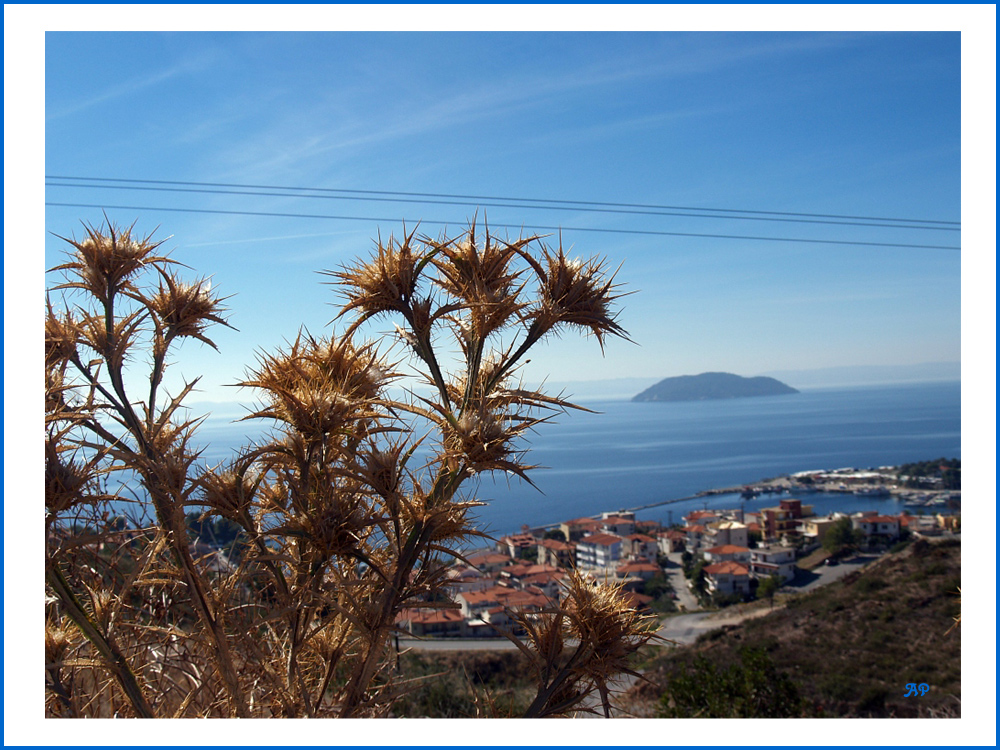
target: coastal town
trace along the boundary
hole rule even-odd
[[[448,569],[446,592],[453,606],[439,608],[432,606],[408,609],[397,619],[397,627],[415,637],[485,638],[517,630],[517,617],[543,611],[558,602],[562,584],[572,568],[598,581],[618,582],[630,605],[640,612],[662,614],[720,608],[768,595],[802,577],[810,567],[836,565],[847,550],[880,554],[907,538],[952,536],[960,533],[961,491],[942,487],[940,476],[910,484],[901,482],[890,466],[874,470],[807,471],[743,487],[702,493],[706,496],[739,490],[745,500],[767,494],[778,496],[774,505],[746,513],[742,508],[692,510],[676,525],[638,518],[635,510],[608,510],[596,516],[570,519],[551,526],[523,529],[500,537],[492,548],[475,550],[454,561]],[[871,510],[817,516],[805,498],[816,492],[836,492],[874,498],[894,496],[916,510],[890,515]]]

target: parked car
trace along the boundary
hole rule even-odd
[[[825,559],[825,565],[830,566],[834,566],[839,564],[839,562],[836,558],[832,557],[829,557]]]

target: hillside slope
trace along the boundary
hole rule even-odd
[[[776,668],[790,677],[808,706],[807,715],[837,717],[912,717],[959,716],[961,707],[961,632],[952,619],[960,613],[960,540],[946,540],[936,543],[917,541],[900,552],[888,554],[867,568],[812,593],[788,598],[786,606],[768,615],[707,634],[690,647],[664,648],[663,654],[644,670],[653,684],[638,684],[621,703],[640,715],[655,715],[661,694],[668,691],[672,676],[689,673],[698,655],[720,668],[739,662],[741,647],[763,648]],[[905,697],[907,683],[929,685],[926,695]]]

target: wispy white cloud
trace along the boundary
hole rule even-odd
[[[601,92],[646,81],[690,78],[744,65],[753,60],[783,57],[857,44],[858,35],[828,34],[744,35],[713,35],[710,45],[699,35],[666,36],[662,45],[646,44],[628,53],[606,58],[599,55],[582,65],[516,71],[513,67],[503,75],[471,82],[459,75],[452,81],[418,81],[397,98],[373,91],[368,80],[296,103],[293,111],[273,104],[267,111],[279,113],[217,155],[216,167],[238,173],[247,180],[249,171],[263,178],[284,173],[302,174],[319,164],[329,165],[329,155],[341,152],[346,157],[381,144],[443,132],[489,120],[508,119],[513,123],[532,108],[578,98],[585,93],[599,99]],[[698,111],[676,110],[659,114],[607,122],[588,133],[574,130],[574,137],[599,138],[604,128],[608,134],[661,124],[672,119],[698,116]],[[400,84],[400,71],[393,70],[393,82]]]
[[[78,114],[93,107],[125,97],[133,96],[142,91],[152,88],[183,75],[192,75],[211,66],[211,57],[201,57],[199,58],[188,58],[177,64],[146,76],[136,77],[115,84],[86,98],[71,102],[53,110],[46,109],[46,120],[50,121]]]
[[[261,237],[245,237],[237,239],[219,240],[208,242],[185,243],[185,248],[199,248],[232,245],[245,245],[255,243],[302,239],[325,238],[341,236],[349,236],[355,234],[355,232],[327,232],[323,233],[311,233],[289,234]]]

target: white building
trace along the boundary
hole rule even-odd
[[[732,561],[724,561],[705,566],[704,571],[709,592],[727,595],[736,593],[741,594],[748,594],[750,577],[748,568],[743,564]]]
[[[795,575],[795,564],[796,556],[795,549],[791,547],[775,546],[761,547],[750,550],[750,571],[753,577],[760,579],[776,574],[780,577],[782,582],[793,579]]]
[[[750,551],[749,547],[730,544],[722,545],[705,549],[703,553],[704,559],[710,562],[717,562],[732,561],[744,564],[748,564],[750,560]]]
[[[852,517],[852,527],[862,533],[866,537],[877,536],[883,536],[891,540],[898,539],[900,532],[900,525],[899,518],[891,516],[883,516],[872,514],[857,514]]]
[[[727,545],[733,545],[743,547],[748,547],[749,534],[747,526],[737,521],[721,521],[707,524],[704,542],[711,547]]]
[[[616,535],[604,533],[597,533],[583,538],[577,543],[576,552],[577,566],[583,568],[608,568],[616,565],[621,556],[623,539]]]

